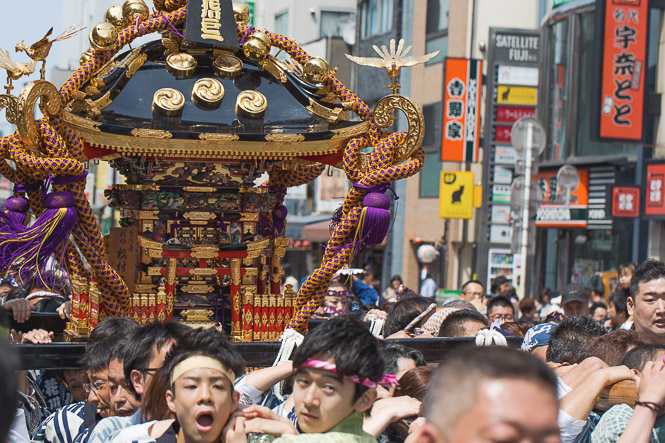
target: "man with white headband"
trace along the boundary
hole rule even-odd
[[[166,393],[166,400],[168,407],[176,416],[175,420],[153,421],[124,429],[114,437],[113,442],[124,442],[207,443],[218,442],[223,429],[231,415],[237,408],[240,394],[234,390],[233,383],[237,375],[244,373],[244,363],[240,354],[223,334],[213,329],[193,329],[185,334],[169,353],[164,363],[163,372],[170,386]]]
[[[291,433],[284,431],[283,421],[278,426],[275,422],[280,420],[264,408],[253,406],[243,411],[244,415],[228,426],[225,434],[226,443],[247,442],[246,433],[267,433],[278,434],[275,430],[280,429],[281,437],[275,440],[276,443],[299,442],[352,442],[365,443],[376,442],[375,438],[363,431],[363,412],[369,410],[377,396],[376,389],[377,385],[388,385],[396,383],[395,376],[384,375],[384,364],[378,350],[379,342],[362,323],[355,319],[344,316],[332,319],[310,331],[293,355],[294,378],[293,395],[298,425]]]

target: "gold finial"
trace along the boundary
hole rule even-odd
[[[243,45],[243,53],[249,58],[254,61],[261,61],[269,55],[271,48],[271,41],[269,36],[260,31],[255,31]]]
[[[330,74],[330,67],[329,63],[325,60],[319,57],[312,57],[303,65],[303,76],[306,81],[311,84],[321,84],[327,79]]]
[[[244,25],[248,25],[250,18],[250,10],[248,5],[244,3],[240,2],[233,2],[233,7],[234,15],[236,23]]]
[[[386,69],[391,81],[389,87],[393,92],[393,94],[397,94],[401,86],[398,81],[401,67],[409,67],[429,61],[439,53],[438,51],[420,56],[407,56],[412,47],[410,44],[404,51],[404,39],[400,39],[397,49],[395,47],[396,43],[395,39],[391,39],[390,44],[390,52],[384,44],[380,49],[374,44],[373,48],[382,58],[370,57],[357,57],[346,54],[346,57],[359,65]]]
[[[105,20],[109,23],[113,25],[117,30],[121,30],[127,25],[127,21],[123,15],[123,5],[113,5],[107,9],[105,16]]]
[[[135,21],[137,17],[142,21],[147,19],[149,17],[150,11],[148,7],[143,0],[128,0],[123,3],[122,9],[122,14],[124,18],[127,23],[131,23]]]
[[[41,80],[45,80],[45,63],[50,51],[51,47],[54,42],[64,40],[73,37],[85,28],[81,26],[73,26],[70,27],[57,37],[52,40],[48,40],[53,31],[52,27],[43,38],[33,44],[29,47],[25,47],[24,40],[15,45],[15,51],[19,52],[23,51],[32,59],[36,61],[42,61],[42,67],[40,71],[41,76]]]
[[[107,22],[100,22],[90,31],[89,40],[92,47],[99,50],[107,51],[112,49],[116,42],[118,35],[116,28],[111,24]]]

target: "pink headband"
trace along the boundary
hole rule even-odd
[[[386,386],[399,385],[396,376],[391,374],[385,374],[377,381],[373,381],[369,379],[365,379],[361,381],[357,375],[345,376],[344,377],[355,383],[362,385],[369,388],[375,388],[378,386]],[[337,374],[336,365],[327,361],[308,359],[299,367],[304,368],[311,368],[325,370]]]

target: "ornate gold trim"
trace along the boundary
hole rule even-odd
[[[147,54],[140,54],[137,58],[131,61],[125,74],[126,78],[128,79],[132,77],[138,70],[147,60]]]
[[[193,258],[204,259],[208,259],[217,258],[218,254],[217,252],[191,252],[191,257]]]
[[[253,213],[243,212],[239,221],[244,222],[258,222],[260,214],[258,213]]]
[[[309,104],[306,109],[318,116],[327,120],[329,123],[336,124],[341,120],[348,121],[348,111],[341,107],[330,108],[322,105],[317,102],[311,98],[309,98]]]
[[[43,80],[40,80],[30,83],[24,87],[19,96],[17,110],[18,116],[16,124],[20,138],[29,150],[38,155],[42,155],[38,148],[40,144],[39,135],[34,118],[34,109],[38,99],[41,99],[40,108],[44,114],[55,116],[61,111],[63,106],[61,97],[57,88],[52,84]]]
[[[270,55],[266,58],[260,62],[261,67],[282,83],[286,83],[287,79],[284,68],[279,64],[273,56]]]
[[[213,213],[207,212],[187,212],[183,214],[183,218],[184,218],[188,220],[196,220],[200,221],[202,220],[206,221],[214,219],[217,216]]]
[[[139,217],[137,218],[144,220],[157,220],[158,218],[158,212],[160,211],[139,211]],[[154,243],[160,245],[157,247],[161,248],[161,243],[155,242]],[[145,238],[140,236],[139,238],[143,239]],[[145,241],[151,241],[149,240],[145,239],[147,240]]]
[[[296,157],[333,154],[342,150],[350,138],[366,133],[368,128],[368,123],[364,122],[350,127],[332,131],[333,135],[332,139],[324,140],[305,141],[297,145],[267,142],[245,141],[240,141],[237,134],[201,134],[199,140],[183,139],[157,139],[150,137],[138,137],[106,133],[89,127],[90,125],[83,125],[69,117],[73,113],[65,111],[64,115],[72,129],[91,146],[114,150],[117,154],[128,155],[142,155],[159,156],[168,158],[179,157],[186,157],[192,159],[259,159],[284,160]]]
[[[239,140],[239,136],[236,134],[211,133],[210,133],[201,133],[198,138],[202,140],[217,141],[225,141],[230,142]]]
[[[196,58],[190,54],[183,52],[169,55],[166,59],[166,70],[177,78],[189,78],[194,72],[198,64]]]
[[[215,192],[217,188],[209,187],[204,187],[190,186],[186,186],[181,189],[186,192],[203,192],[208,193]]]
[[[165,139],[169,139],[173,136],[171,132],[163,130],[147,129],[140,129],[136,128],[131,130],[131,134],[136,137],[152,138]]]
[[[189,275],[208,276],[214,275],[217,273],[217,269],[207,268],[191,268],[189,271]]]
[[[273,133],[275,134],[267,134],[265,137],[266,141],[274,143],[300,143],[305,140],[304,135],[300,134],[279,134]]]
[[[197,285],[187,284],[189,285],[184,285],[179,289],[182,291],[189,294],[194,293],[211,293],[214,291],[214,287],[209,285]]]

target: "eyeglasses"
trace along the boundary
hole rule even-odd
[[[90,393],[91,391],[96,392],[104,388],[108,381],[109,380],[99,380],[91,383],[89,382],[83,383],[83,388],[86,393]]]

